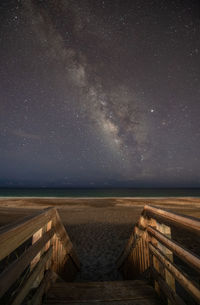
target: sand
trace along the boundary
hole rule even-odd
[[[30,214],[34,214],[38,209],[42,209],[51,206],[55,206],[58,210],[62,220],[76,250],[82,266],[81,271],[77,276],[77,281],[91,281],[120,280],[121,276],[116,267],[115,263],[123,249],[133,229],[134,225],[138,220],[144,205],[149,204],[191,216],[200,217],[200,198],[78,198],[12,198],[0,198],[0,225],[11,223]],[[183,234],[182,230],[177,230],[176,228],[172,228],[173,237],[181,243],[189,246],[191,250],[198,254],[200,248],[198,239],[196,239],[189,234]]]

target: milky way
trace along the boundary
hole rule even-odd
[[[0,186],[55,186],[64,187],[95,186],[130,187],[163,186],[200,187],[200,163],[199,159],[200,141],[200,8],[199,1],[161,1],[151,0],[121,1],[117,0],[109,1],[35,0],[13,1],[3,0],[0,5],[0,62],[0,169]]]

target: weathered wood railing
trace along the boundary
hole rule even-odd
[[[71,280],[79,268],[79,262],[73,248],[72,244],[66,231],[55,208],[51,208],[42,211],[31,217],[27,217],[23,220],[16,223],[0,228],[0,266],[2,271],[0,274],[0,304],[10,304],[14,305],[23,304],[41,304],[43,294],[46,292],[51,282],[55,280],[56,274],[60,275],[66,280]]]
[[[154,282],[155,289],[160,296],[165,295],[165,299],[168,304],[200,304],[200,257],[190,251],[172,239],[171,232],[171,227],[176,226],[183,229],[185,231],[189,231],[200,236],[200,219],[193,218],[180,215],[150,206],[145,206],[138,223],[134,228],[134,230],[123,252],[118,261],[118,266],[123,273],[126,279],[132,279],[142,274],[148,274]],[[192,269],[197,276],[197,280],[191,279],[187,273],[182,271],[178,263],[176,263],[178,257],[185,265],[187,270]]]

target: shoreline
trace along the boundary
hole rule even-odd
[[[77,200],[79,199],[81,200],[88,199],[86,200],[90,199],[94,200],[95,199],[100,199],[104,200],[111,199],[113,200],[118,199],[124,200],[127,199],[131,200],[132,199],[143,199],[141,200],[148,199],[169,199],[167,198],[174,199],[200,199],[200,196],[161,196],[157,197],[153,196],[154,197],[149,196],[133,197],[135,196],[129,197],[112,197],[114,196],[110,197],[62,197],[42,196],[0,196],[0,200],[3,199],[63,199],[68,199],[72,200],[73,199]]]

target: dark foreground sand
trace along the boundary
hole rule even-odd
[[[0,201],[0,226],[13,222],[30,214],[34,214],[36,210],[45,208],[49,206],[54,206],[58,208],[61,218],[72,241],[82,265],[81,271],[77,277],[77,281],[120,280],[121,276],[116,268],[115,263],[126,243],[135,224],[138,220],[144,205],[149,204],[191,216],[200,217],[200,199],[196,198],[158,198],[154,199],[146,198],[100,198],[80,199],[40,198],[14,199],[12,198],[8,199],[2,198]],[[198,239],[193,237],[189,234],[183,234],[183,231],[173,228],[172,233],[174,238],[187,246],[197,254],[200,250]]]

